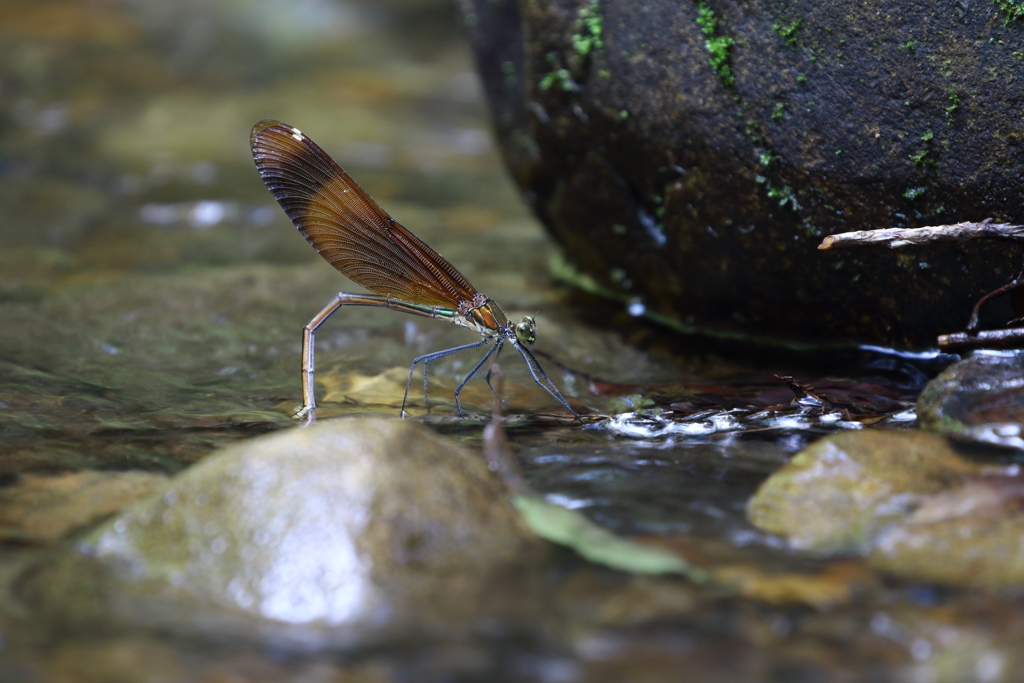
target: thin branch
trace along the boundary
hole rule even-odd
[[[1011,328],[1007,329],[981,331],[974,334],[963,332],[938,336],[938,346],[943,352],[988,348],[1019,348],[1024,341],[1024,328]]]
[[[979,223],[965,222],[957,224],[916,228],[895,228],[843,233],[827,236],[817,248],[821,250],[878,245],[887,246],[894,249],[910,245],[918,245],[946,241],[960,242],[975,239],[991,239],[1014,242],[1024,242],[1024,226],[1018,225],[992,223],[990,218]]]
[[[980,313],[982,308],[992,300],[1001,295],[1024,287],[1024,281],[1020,277],[1003,286],[987,294],[977,301],[973,309],[967,325],[966,332],[971,335],[977,334],[980,326]]]

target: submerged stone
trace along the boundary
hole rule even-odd
[[[950,366],[929,383],[919,397],[917,411],[919,423],[924,429],[956,435],[960,437],[1024,450],[1024,354],[1017,352],[1000,352],[995,354],[980,353]]]
[[[480,458],[420,426],[394,419],[352,419],[287,430],[227,447],[172,480],[166,488],[98,529],[81,545],[82,555],[59,561],[26,587],[27,598],[52,609],[75,611],[75,595],[86,608],[70,616],[86,619],[109,613],[122,621],[188,630],[210,628],[267,633],[290,635],[302,641],[357,641],[379,633],[469,624],[476,618],[508,615],[527,602],[518,595],[520,570],[539,556],[540,543],[526,530],[500,482]]]

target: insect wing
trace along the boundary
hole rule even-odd
[[[451,308],[472,300],[477,291],[448,261],[382,210],[362,188],[316,144],[299,130],[278,121],[267,120],[259,123],[252,129],[251,146],[256,166],[265,184],[296,227],[313,247],[333,266],[355,282],[378,294],[390,295],[407,302]]]

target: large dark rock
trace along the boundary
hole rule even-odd
[[[936,333],[962,328],[972,299],[1012,277],[1014,250],[995,244],[944,245],[918,249],[822,252],[815,250],[824,235],[858,229],[929,225],[981,219],[1024,221],[1024,187],[1019,179],[1022,138],[1024,20],[1011,20],[989,0],[936,3],[918,1],[849,3],[769,0],[686,2],[466,0],[464,11],[508,165],[528,200],[573,263],[615,296],[637,300],[684,329],[729,330],[778,338],[933,345]]]

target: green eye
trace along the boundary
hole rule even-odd
[[[520,323],[516,325],[515,330],[516,338],[520,343],[531,344],[535,342],[536,338],[536,329],[535,320],[530,317],[524,317]]]

